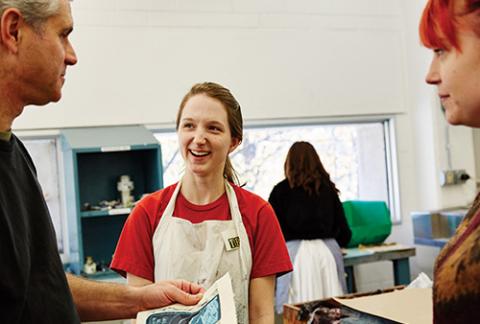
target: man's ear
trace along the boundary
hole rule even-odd
[[[0,43],[10,51],[14,53],[18,52],[18,44],[20,36],[20,32],[21,26],[24,22],[22,15],[18,9],[14,8],[9,8],[4,11],[1,17],[0,24]]]

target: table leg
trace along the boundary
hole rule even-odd
[[[394,281],[395,285],[408,285],[411,281],[410,277],[409,258],[402,258],[404,259],[399,259],[393,260],[394,276]]]
[[[346,279],[347,289],[348,293],[352,293],[356,292],[356,285],[355,281],[354,272],[353,266],[346,266],[345,269],[345,271],[347,275]]]

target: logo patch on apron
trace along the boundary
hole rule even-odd
[[[228,230],[223,232],[222,233],[225,245],[225,249],[228,251],[236,250],[236,249],[240,248],[240,239],[236,231],[232,230]]]
[[[240,246],[240,240],[238,236],[233,238],[228,239],[229,244],[232,249],[237,248],[241,247]]]

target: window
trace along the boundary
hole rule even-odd
[[[391,132],[391,122],[387,120],[336,124],[322,124],[266,125],[247,127],[244,131],[244,138],[242,144],[230,157],[244,187],[267,199],[274,185],[285,178],[283,168],[286,155],[291,145],[296,141],[308,141],[315,147],[326,169],[330,174],[332,180],[340,191],[340,200],[379,200],[386,201],[392,211],[392,220],[396,222],[400,221],[396,195],[395,166],[393,162],[393,156]],[[176,133],[172,132],[156,132],[155,135],[162,145],[162,152],[164,171],[164,184],[168,185],[177,182],[183,171],[183,161],[178,148]]]
[[[67,239],[64,239],[64,233],[66,233],[66,225],[62,210],[63,210],[62,195],[61,185],[59,179],[62,179],[59,174],[59,155],[57,151],[57,143],[56,138],[51,138],[47,139],[22,139],[22,140],[36,167],[38,180],[42,188],[43,192],[52,220],[55,229],[58,248],[61,255],[68,250],[65,246]]]

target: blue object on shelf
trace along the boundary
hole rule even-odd
[[[429,211],[421,212],[413,212],[411,213],[414,236],[415,244],[441,247],[453,236],[458,226],[467,212],[467,209],[452,209],[450,210]]]

